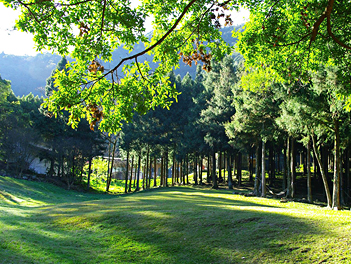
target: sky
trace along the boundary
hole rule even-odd
[[[33,36],[31,34],[17,31],[18,30],[13,30],[15,22],[19,15],[19,11],[15,11],[10,8],[6,8],[1,2],[0,5],[0,53],[4,52],[6,54],[35,56],[38,53],[35,49],[35,44],[33,40]],[[248,19],[249,13],[247,10],[242,10],[236,14],[232,14],[232,18],[235,25],[242,23]]]

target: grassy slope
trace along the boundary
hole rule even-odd
[[[325,210],[315,206],[293,203],[281,204],[278,200],[246,197],[234,195],[227,191],[216,191],[183,187],[160,189],[130,195],[118,196],[83,194],[66,191],[44,183],[29,182],[0,177],[0,263],[7,263],[237,263],[351,263],[351,253],[349,249],[351,245],[351,215],[349,211],[340,212]]]

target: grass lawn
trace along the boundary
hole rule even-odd
[[[137,193],[117,196],[102,194],[79,193],[64,190],[46,183],[32,182],[4,177],[0,177],[0,263],[197,263],[201,264],[208,263],[351,263],[351,211],[328,211],[315,205],[293,203],[281,203],[277,200],[233,195],[231,191],[185,187],[159,188]]]

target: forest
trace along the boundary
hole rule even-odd
[[[351,263],[350,209],[351,203],[350,148],[351,100],[350,63],[351,37],[350,1],[322,0],[288,0],[284,1],[254,0],[143,0],[139,1],[91,0],[0,0],[2,5],[21,12],[14,28],[33,35],[37,51],[51,51],[55,57],[44,55],[29,59],[15,71],[1,59],[0,102],[0,262],[10,263],[284,263]],[[13,92],[26,90],[31,80],[25,71],[29,62],[35,62],[42,71],[37,76],[45,74],[46,83],[41,90],[42,96]],[[249,10],[251,18],[243,25],[233,26],[233,15],[242,8]],[[22,62],[2,54],[1,58]],[[10,72],[13,77],[15,90],[12,86]]]

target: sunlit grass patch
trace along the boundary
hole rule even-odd
[[[45,183],[30,183],[26,191],[27,182],[0,177],[2,184],[2,191],[29,202],[35,196],[36,205],[31,207],[18,203],[10,203],[0,199],[0,254],[2,263],[315,263],[351,263],[351,255],[349,251],[351,244],[351,216],[349,211],[332,211],[313,205],[293,202],[281,203],[277,200],[237,195],[227,190],[212,190],[203,188],[178,187],[153,189],[149,191],[117,196],[102,194],[85,194],[63,190]],[[46,189],[46,195],[41,193]],[[20,190],[13,187],[18,185]]]

